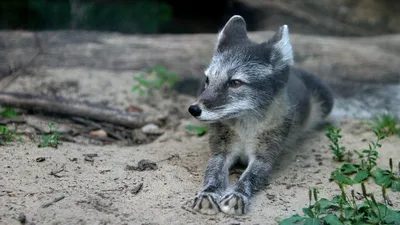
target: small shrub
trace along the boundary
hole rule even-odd
[[[58,131],[54,129],[54,123],[52,122],[48,124],[50,131],[48,135],[42,135],[42,142],[39,143],[38,147],[50,147],[57,148],[60,143],[59,140],[61,133]]]
[[[160,88],[165,86],[170,87],[172,87],[178,80],[178,76],[174,73],[168,71],[163,67],[155,67],[147,73],[142,73],[137,76],[133,78],[136,83],[132,88],[132,92],[137,92],[141,95],[150,94],[152,90]]]
[[[371,125],[376,131],[387,136],[396,135],[400,135],[400,125],[399,120],[394,114],[388,113],[384,113],[386,114],[379,115],[375,118],[374,122]]]
[[[339,139],[342,137],[340,133],[341,131],[341,129],[336,129],[332,126],[329,126],[325,135],[331,142],[331,143],[329,146],[329,148],[333,151],[334,155],[334,159],[338,161],[344,161],[344,158],[347,154],[348,158],[348,161],[351,156],[351,154],[349,151],[346,155],[346,151],[345,147],[340,145],[339,143]]]
[[[18,116],[14,109],[10,108],[3,108],[0,104],[0,117],[9,118],[17,118]]]
[[[296,214],[279,222],[280,225],[299,224],[324,224],[328,225],[367,224],[391,224],[398,225],[400,220],[400,210],[395,210],[388,207],[388,201],[386,193],[386,189],[391,188],[393,192],[400,191],[400,161],[399,164],[399,173],[393,172],[393,162],[390,158],[388,171],[380,168],[376,168],[376,161],[379,155],[377,149],[382,147],[380,142],[385,138],[386,134],[379,129],[373,131],[376,136],[376,140],[369,142],[369,148],[360,152],[355,149],[355,153],[359,156],[360,163],[345,163],[340,167],[332,172],[330,181],[335,182],[341,191],[340,195],[334,197],[330,200],[323,198],[318,198],[318,191],[315,189],[309,191],[309,206],[303,209],[303,216]],[[329,147],[333,150],[336,159],[344,158],[345,147],[338,144],[341,137],[340,130],[329,127],[326,135],[332,143]],[[380,186],[382,191],[383,203],[378,203],[372,193],[368,193],[365,182],[370,176],[374,179],[376,184]],[[346,194],[346,185],[351,187],[354,185],[361,185],[363,202],[357,203],[353,187],[351,188],[350,195]],[[313,199],[315,204],[311,204]]]
[[[0,126],[0,145],[4,145],[8,142],[14,141],[16,140],[21,141],[21,138],[16,138],[20,135],[18,134],[17,134],[15,130],[11,130],[9,129],[5,126]]]

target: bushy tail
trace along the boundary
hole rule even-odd
[[[331,89],[320,79],[317,77],[306,71],[298,69],[298,74],[302,81],[303,81],[307,88],[311,93],[314,105],[317,105],[319,113],[319,118],[324,118],[328,116],[332,110],[334,104],[334,100]]]

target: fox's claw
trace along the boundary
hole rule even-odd
[[[241,194],[237,192],[233,192],[225,195],[220,202],[220,208],[223,213],[234,215],[241,215],[246,213],[247,207],[249,203],[248,202],[248,198]]]
[[[200,192],[195,198],[194,200],[193,209],[200,212],[204,214],[210,214],[208,215],[216,214],[220,212],[220,209],[217,203],[217,201],[219,198],[219,196],[218,195],[214,193]]]

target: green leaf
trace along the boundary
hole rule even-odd
[[[192,125],[188,125],[187,124],[186,129],[190,131],[195,131],[197,134],[197,136],[202,136],[208,132],[208,131],[207,127],[197,126]]]
[[[43,138],[42,139],[46,142],[48,142],[50,140],[51,136],[45,135],[41,137]]]
[[[354,150],[354,152],[358,155],[360,159],[365,157],[364,156],[364,155],[357,150]]]
[[[138,86],[133,86],[131,90],[133,92],[137,91],[140,87]]]
[[[39,147],[47,147],[48,145],[48,144],[44,142],[40,142],[38,146]]]
[[[353,164],[343,164],[340,168],[339,170],[344,174],[351,174],[357,172],[358,170],[357,166]]]
[[[390,187],[391,185],[392,180],[391,179],[390,171],[386,170],[383,170],[379,168],[376,169],[376,170],[372,172],[372,175],[375,180],[376,184],[387,187]]]
[[[0,134],[4,134],[8,133],[8,128],[5,126],[0,126]]]
[[[284,219],[280,221],[279,225],[289,225],[298,224],[302,224],[301,221],[302,223],[305,219],[305,218],[300,216],[297,214],[291,217]]]
[[[356,174],[353,180],[355,183],[359,183],[363,181],[369,177],[369,172],[364,170],[359,170]]]
[[[310,208],[303,208],[302,210],[304,214],[311,218],[314,218],[315,217],[314,214]]]
[[[139,93],[140,95],[144,95],[145,93],[145,91],[141,89],[139,89]]]
[[[345,184],[349,185],[354,184],[354,181],[348,177],[344,175],[338,171],[334,171],[333,175],[332,173],[332,177],[337,183],[341,184]]]
[[[400,211],[397,211],[389,209],[387,211],[386,217],[384,219],[385,222],[389,224],[396,224],[397,221],[397,224],[399,224],[400,218]]]
[[[365,213],[363,212],[361,212],[357,211],[357,213],[352,219],[360,221],[358,220],[361,220],[363,218]]]
[[[400,180],[392,180],[391,187],[393,192],[400,192]]]
[[[320,225],[322,221],[318,218],[306,218],[304,222],[304,225]]]
[[[348,219],[352,218],[354,215],[354,209],[350,207],[346,207],[348,208],[345,208],[344,215],[345,218]]]
[[[323,220],[326,224],[331,225],[343,225],[343,224],[335,214],[329,214],[323,218]]]
[[[7,118],[14,118],[18,117],[17,113],[15,112],[16,111],[10,108],[6,108],[4,109],[0,107],[0,116]]]
[[[316,202],[320,205],[321,209],[336,208],[340,207],[338,206],[340,205],[332,201],[327,200],[329,199],[322,198],[320,199]]]

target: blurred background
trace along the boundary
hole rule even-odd
[[[73,29],[112,31],[134,34],[187,33],[216,33],[232,14],[240,14],[247,20],[249,31],[273,29],[284,23],[288,24],[292,32],[299,33],[338,36],[366,36],[395,33],[400,31],[400,1],[396,0],[279,0],[233,0],[199,1],[159,0],[2,0],[0,4],[0,29],[48,30]]]

